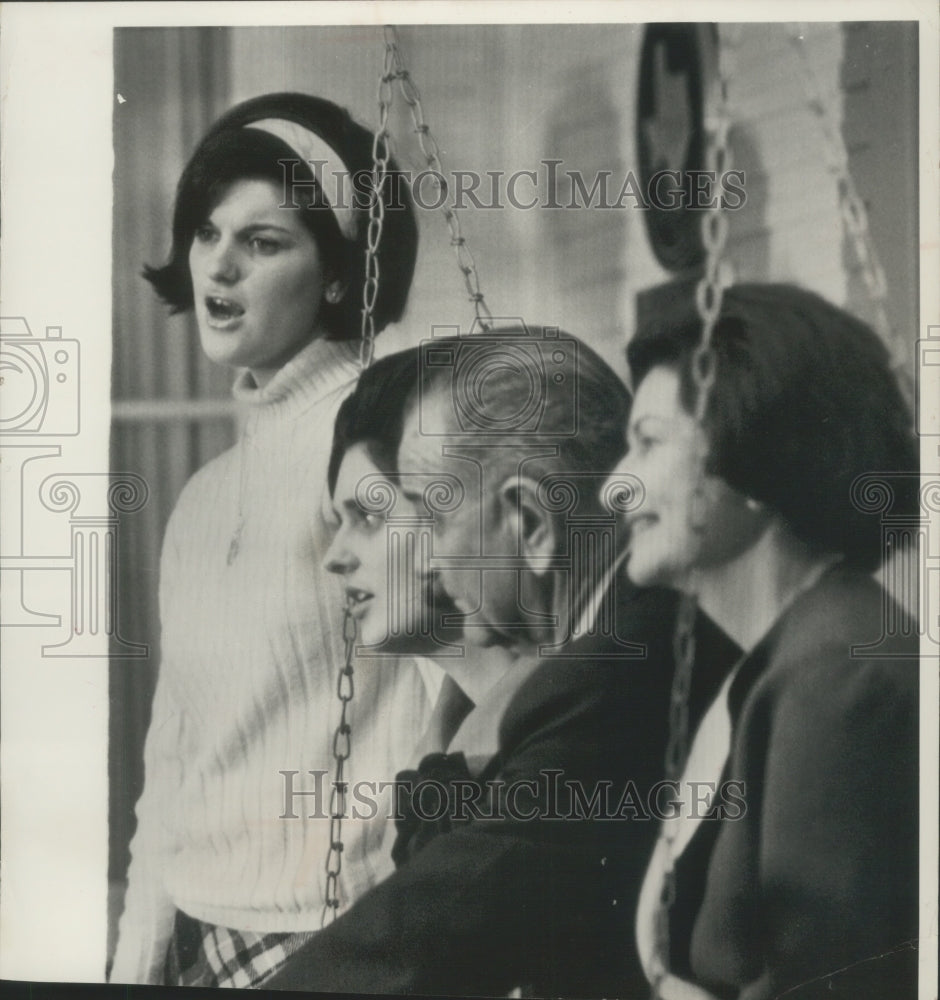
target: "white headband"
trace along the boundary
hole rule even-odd
[[[340,231],[347,240],[354,241],[356,237],[356,226],[354,212],[352,207],[353,193],[348,169],[339,155],[316,133],[294,122],[282,119],[270,118],[248,123],[245,127],[264,131],[282,140],[311,170],[327,204],[336,218]],[[344,178],[348,185],[344,191]]]

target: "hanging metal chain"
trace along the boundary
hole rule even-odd
[[[394,27],[386,25],[384,62],[378,88],[379,124],[373,136],[371,186],[367,229],[359,362],[363,371],[374,359],[375,324],[374,315],[380,280],[379,247],[382,237],[385,214],[384,188],[387,180],[390,151],[389,117],[394,94],[393,83],[397,80],[402,96],[410,108],[414,127],[429,167],[446,184],[439,148],[424,119],[420,95],[403,62]],[[351,728],[347,717],[348,707],[353,698],[353,659],[357,625],[347,605],[344,620],[345,659],[337,683],[337,695],[341,704],[340,721],[334,733],[332,749],[335,767],[330,799],[329,845],[326,863],[326,885],[321,927],[334,920],[340,907],[339,880],[342,868],[342,821],[346,811],[348,787],[345,777],[345,764],[351,753]],[[451,241],[480,326],[485,330],[492,327],[492,316],[481,291],[474,259],[461,232],[455,210],[445,206],[443,210],[451,233]]]
[[[722,175],[731,168],[732,152],[728,141],[731,123],[727,108],[728,86],[732,75],[739,35],[736,31],[732,36],[722,38],[718,47],[715,76],[706,92],[704,104],[705,166],[715,185],[713,196],[701,219],[701,234],[706,256],[703,273],[696,287],[695,302],[701,324],[699,341],[691,358],[691,372],[696,391],[694,416],[696,424],[695,482],[688,517],[694,531],[704,528],[706,473],[709,448],[704,421],[715,377],[715,360],[712,339],[721,310],[725,281],[723,258],[728,236],[728,219],[721,206]],[[680,597],[673,638],[674,675],[670,695],[665,771],[668,780],[678,782],[682,776],[689,749],[689,702],[695,656],[695,626],[698,602],[694,592]],[[666,846],[665,868],[655,918],[656,966],[653,974],[652,997],[657,1000],[663,981],[668,974],[670,949],[670,911],[676,897],[675,842],[678,832],[675,821],[663,824],[662,836]]]
[[[401,95],[409,107],[414,129],[429,170],[437,176],[446,189],[446,176],[440,154],[440,149],[425,119],[419,91],[404,63],[395,28],[389,25],[385,27],[385,68],[382,78],[382,86],[390,86],[393,81],[397,81]],[[448,206],[445,198],[441,209],[450,231],[451,243],[455,251],[458,267],[464,279],[469,298],[473,304],[477,321],[482,329],[487,330],[493,326],[493,318],[480,287],[480,282],[474,259],[465,238],[462,234],[456,208]]]
[[[380,272],[378,250],[382,235],[385,212],[384,193],[390,157],[389,117],[394,94],[393,85],[397,81],[402,96],[409,107],[415,131],[430,172],[436,175],[446,187],[446,177],[440,155],[440,149],[425,120],[419,91],[404,64],[395,28],[387,24],[384,29],[385,47],[383,68],[378,87],[379,124],[373,138],[368,227],[367,232],[360,349],[360,368],[367,368],[373,360],[375,335],[374,310],[379,288]],[[474,258],[462,233],[456,210],[443,203],[441,208],[449,229],[459,269],[462,275],[480,327],[486,331],[493,326],[492,315],[482,293]]]
[[[381,241],[385,214],[384,188],[388,174],[390,155],[388,122],[392,96],[393,65],[392,54],[386,45],[385,61],[378,88],[379,124],[373,136],[371,186],[366,241],[365,268],[359,361],[361,370],[366,369],[373,361],[375,336],[374,311],[379,288],[380,272],[378,249]],[[337,695],[341,706],[339,722],[333,736],[334,774],[329,803],[329,843],[326,862],[326,881],[321,927],[335,919],[340,906],[339,881],[342,868],[342,821],[346,812],[348,785],[345,779],[345,764],[351,754],[351,729],[348,719],[348,707],[354,696],[353,661],[356,633],[356,623],[347,604],[344,615],[344,664],[337,678]]]
[[[705,143],[705,168],[709,177],[714,177],[713,196],[701,219],[701,236],[706,255],[703,273],[696,287],[696,307],[702,324],[699,343],[692,358],[692,375],[696,385],[695,419],[700,424],[704,418],[714,377],[714,359],[711,345],[714,328],[720,314],[726,276],[723,272],[723,256],[727,241],[729,225],[727,213],[722,210],[722,177],[732,168],[732,150],[728,142],[731,124],[728,108],[728,91],[735,67],[741,27],[726,28],[717,43],[717,55],[714,79],[707,83],[703,103]]]
[[[379,125],[373,137],[371,185],[368,223],[366,237],[365,276],[363,288],[363,300],[360,349],[360,366],[362,370],[370,365],[374,356],[374,341],[375,337],[374,310],[379,288],[380,270],[378,250],[382,235],[385,212],[384,187],[387,178],[390,155],[388,119],[393,95],[392,84],[394,77],[393,54],[386,45],[383,70],[378,87]]]
[[[831,101],[827,102],[815,67],[807,51],[805,40],[807,24],[793,24],[789,30],[789,40],[799,60],[799,76],[803,85],[807,105],[819,123],[827,165],[836,180],[841,215],[872,306],[875,329],[894,355],[896,369],[910,379],[910,366],[905,347],[893,331],[887,312],[887,281],[869,227],[868,213],[849,168],[849,154]]]
[[[329,845],[326,862],[326,882],[321,927],[325,926],[336,918],[340,906],[339,883],[342,867],[342,823],[347,807],[348,784],[345,773],[345,765],[351,754],[351,729],[347,716],[348,707],[354,696],[353,661],[355,642],[357,635],[356,622],[347,605],[345,612],[343,631],[345,648],[344,665],[337,678],[337,696],[341,704],[340,719],[333,736],[332,751],[334,762],[334,771],[329,804]]]

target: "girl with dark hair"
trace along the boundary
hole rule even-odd
[[[637,914],[637,940],[647,976],[660,997],[769,999],[781,996],[915,997],[918,873],[917,630],[871,576],[882,560],[881,524],[852,500],[864,474],[891,474],[897,513],[909,513],[916,501],[917,459],[910,415],[889,369],[887,351],[870,328],[813,294],[788,285],[741,285],[726,291],[713,339],[714,382],[700,424],[694,417],[698,390],[693,374],[699,322],[639,334],[627,348],[636,391],[628,427],[629,452],[617,469],[638,476],[645,488],[645,502],[627,518],[631,536],[627,573],[638,585],[663,584],[696,593],[702,609],[746,651],[697,729],[688,734],[689,751],[673,818],[666,820],[645,880]],[[720,781],[739,782],[743,804],[725,812],[700,794]]]
[[[329,512],[323,502],[331,427],[339,404],[355,385],[368,217],[364,180],[372,168],[372,135],[332,102],[301,94],[272,94],[244,102],[219,119],[196,149],[177,186],[170,262],[144,274],[174,311],[194,310],[203,349],[210,359],[239,370],[233,393],[248,413],[238,444],[196,473],[185,488],[167,527],[161,566],[162,659],[145,750],[145,788],[138,803],[127,896],[112,973],[114,981],[203,985],[253,986],[319,927],[327,890],[328,802],[311,799],[312,772],[334,773],[333,734],[340,716],[335,681],[344,658],[342,586],[320,566],[330,540]],[[407,764],[429,714],[428,694],[412,662],[362,663],[351,710],[356,754],[347,768],[373,778]],[[405,306],[416,257],[417,229],[407,192],[394,190],[394,163],[384,193],[387,208],[379,254],[382,279],[373,311],[376,331],[399,318]],[[390,870],[383,816],[345,824],[340,899],[344,906]]]

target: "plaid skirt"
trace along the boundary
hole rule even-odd
[[[248,931],[240,931],[199,921],[178,910],[164,968],[164,986],[252,988],[259,986],[285,963],[290,956],[307,942],[317,932],[277,933],[261,934]]]

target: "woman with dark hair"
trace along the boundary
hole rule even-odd
[[[179,180],[172,224],[172,247],[168,263],[160,268],[145,267],[145,277],[174,312],[190,310],[198,301],[190,261],[193,240],[225,190],[235,183],[253,179],[275,185],[278,208],[302,207],[296,216],[314,239],[328,275],[336,281],[336,293],[321,300],[316,318],[328,340],[356,340],[359,336],[365,268],[367,213],[371,188],[373,136],[340,107],[324,99],[297,93],[276,93],[253,98],[229,110],[212,127],[194,153]],[[378,250],[381,278],[374,313],[377,331],[400,319],[407,301],[416,261],[418,232],[410,195],[392,158],[382,195],[387,209]]]
[[[637,585],[664,584],[695,593],[702,609],[746,651],[697,729],[687,734],[690,748],[672,818],[665,821],[644,883],[637,914],[637,940],[647,976],[660,997],[771,999],[782,996],[913,997],[916,993],[918,866],[918,650],[915,626],[886,630],[887,619],[905,622],[871,574],[883,560],[881,524],[852,499],[863,475],[891,474],[897,513],[908,512],[915,504],[917,461],[911,418],[889,368],[887,352],[870,328],[813,294],[788,285],[739,285],[726,292],[712,342],[714,380],[700,425],[694,418],[699,387],[694,372],[699,322],[639,334],[627,348],[636,391],[628,427],[629,452],[619,467],[643,481],[646,501],[627,518],[631,536],[627,573]],[[744,806],[723,814],[700,793],[720,780],[739,782]]]
[[[330,838],[327,804],[310,800],[308,772],[334,772],[333,735],[340,717],[335,680],[343,661],[343,589],[320,565],[330,540],[329,514],[323,503],[331,425],[340,402],[355,385],[368,213],[363,184],[372,167],[372,135],[332,102],[301,94],[271,94],[240,104],[217,121],[193,153],[177,188],[170,262],[144,274],[174,311],[194,310],[202,348],[211,360],[239,370],[233,393],[247,412],[238,444],[196,473],[185,488],[167,527],[161,566],[162,659],[145,750],[145,788],[138,803],[127,896],[112,973],[113,981],[206,985],[253,986],[319,927],[327,893],[326,860]],[[383,776],[408,762],[430,711],[424,684],[411,661],[366,662],[357,671],[352,717],[356,754],[345,771]],[[382,276],[373,311],[376,331],[399,318],[405,306],[416,256],[418,230],[406,191],[395,191],[390,170],[379,264]],[[345,906],[390,868],[383,816],[345,825],[340,901]]]

